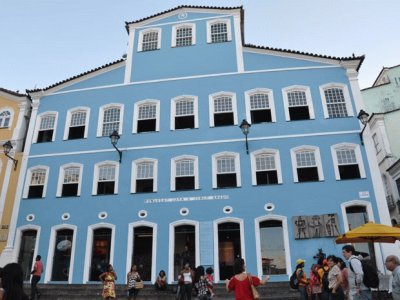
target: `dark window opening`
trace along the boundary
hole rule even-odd
[[[218,126],[233,125],[234,123],[234,117],[232,112],[228,112],[230,113],[222,113],[214,114],[214,126]]]
[[[29,281],[31,276],[32,267],[32,263],[34,259],[34,254],[36,242],[36,237],[37,233],[36,230],[25,230],[27,231],[23,231],[21,238],[19,253],[18,258],[18,264],[22,267],[23,273],[23,280],[25,281]]]
[[[133,264],[137,265],[139,274],[141,279],[145,281],[151,281],[152,262],[153,242],[153,228],[144,226],[134,228],[133,244],[133,248],[132,263]]]
[[[297,168],[298,180],[299,182],[318,181],[319,181],[318,172],[318,171],[317,167],[308,167],[306,168]]]
[[[100,281],[99,277],[102,273],[106,271],[106,268],[110,261],[111,239],[112,232],[111,229],[105,228],[101,228],[93,231],[93,238],[92,253],[90,269],[90,274],[89,281]]]
[[[345,179],[354,179],[361,178],[359,169],[358,164],[353,164],[355,165],[340,165],[339,168],[340,177],[342,180]]]
[[[73,183],[75,184],[63,184],[62,191],[62,196],[64,197],[73,196],[77,196],[78,192],[78,183]]]
[[[278,178],[276,169],[271,171],[260,171],[256,172],[257,184],[258,185],[278,184]]]
[[[138,133],[145,132],[152,132],[156,131],[156,119],[149,119],[147,120],[139,120],[138,123],[137,131]]]
[[[37,143],[50,142],[52,141],[53,133],[53,129],[49,130],[43,130],[38,132],[38,134]]]
[[[70,264],[71,256],[71,252],[73,240],[73,230],[66,229],[57,231],[56,241],[55,245],[53,261],[53,266],[51,280],[54,281],[68,281],[69,277]]]
[[[270,109],[267,109],[263,110],[252,110],[251,113],[251,121],[253,124],[258,123],[268,122],[272,122],[271,110]]]
[[[191,190],[195,189],[195,177],[193,176],[190,176],[186,177],[176,177],[175,180],[175,190]]]
[[[228,222],[226,223],[218,224],[218,244],[220,276],[220,280],[228,279],[235,275],[234,264],[236,258],[241,257],[241,247],[240,226],[238,223]]]
[[[70,127],[69,130],[68,140],[77,139],[79,139],[84,138],[85,126],[78,126],[74,127]]]
[[[175,129],[190,129],[195,128],[194,120],[194,116],[182,116],[180,117],[175,117]]]
[[[40,185],[36,185],[38,186],[31,186],[29,187],[28,198],[42,198],[43,196],[43,192],[44,186]]]
[[[97,195],[103,195],[110,194],[114,194],[114,190],[115,182],[113,181],[107,181],[103,182],[98,182],[97,191]]]
[[[294,107],[289,107],[289,110],[290,120],[306,120],[310,119],[309,111],[308,106],[298,106]]]
[[[153,192],[153,179],[137,179],[136,182],[136,193],[140,193]]]
[[[233,187],[237,187],[237,182],[236,173],[232,173],[234,174],[217,174],[217,187],[220,188]]]

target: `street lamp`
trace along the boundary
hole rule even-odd
[[[111,143],[116,150],[119,154],[119,163],[121,163],[122,155],[122,151],[118,149],[116,145],[117,145],[118,141],[120,138],[120,136],[116,130],[114,130],[110,136],[109,135],[111,142]]]
[[[4,153],[7,157],[13,161],[14,165],[14,170],[16,170],[18,162],[19,161],[15,159],[9,155],[10,151],[14,148],[13,147],[10,141],[7,141],[7,142],[3,144],[3,149]]]
[[[364,125],[362,130],[359,134],[360,136],[361,144],[364,145],[363,137],[363,133],[369,120],[369,114],[364,111],[365,110],[360,110],[360,111],[357,117],[363,125]]]
[[[242,131],[242,132],[245,136],[246,140],[246,153],[249,154],[248,147],[248,141],[247,137],[250,131],[251,124],[248,123],[246,119],[243,119],[243,120],[240,125],[241,126],[239,126]]]

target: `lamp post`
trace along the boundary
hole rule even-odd
[[[369,114],[364,111],[365,110],[360,110],[360,111],[357,117],[363,125],[364,125],[362,130],[359,134],[360,136],[361,144],[364,145],[363,137],[363,133],[369,120]]]
[[[14,170],[16,170],[18,162],[19,161],[15,159],[9,155],[10,151],[14,148],[13,147],[10,141],[7,141],[7,142],[3,144],[3,149],[4,153],[7,157],[13,161],[14,165]]]
[[[114,130],[110,136],[111,143],[118,153],[119,155],[119,163],[121,163],[122,155],[122,151],[118,149],[116,145],[117,145],[118,141],[120,138],[120,136],[116,130]]]
[[[246,153],[249,154],[248,147],[248,141],[247,137],[250,131],[251,124],[248,123],[246,119],[245,120],[244,118],[239,127],[243,131],[241,132],[245,135],[246,141],[245,139],[246,145]]]

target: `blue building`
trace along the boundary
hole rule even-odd
[[[84,283],[96,281],[107,263],[112,263],[122,284],[132,263],[137,264],[145,281],[154,281],[160,269],[166,270],[169,282],[174,282],[183,264],[214,266],[216,282],[232,277],[234,257],[245,257],[248,271],[260,275],[271,274],[274,281],[286,281],[297,258],[307,259],[307,270],[319,248],[328,254],[341,254],[341,247],[333,243],[334,236],[369,221],[391,224],[378,169],[371,144],[361,145],[357,115],[362,106],[357,76],[364,57],[340,58],[244,44],[244,11],[241,7],[225,8],[181,6],[140,20],[126,23],[128,43],[127,57],[42,89],[28,91],[33,107],[14,212],[7,246],[1,261],[14,260],[23,265],[28,280],[34,255],[41,254],[46,267],[43,282]],[[382,248],[357,245],[359,249],[374,254],[382,270]]]

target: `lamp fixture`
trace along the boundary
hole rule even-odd
[[[18,160],[15,159],[9,155],[10,151],[14,148],[13,147],[11,143],[11,141],[7,141],[7,142],[3,144],[3,149],[4,153],[7,157],[13,161],[14,165],[14,170],[18,169],[17,168]]]
[[[239,127],[243,131],[241,132],[245,135],[246,141],[245,139],[246,147],[246,153],[249,154],[248,147],[248,141],[247,137],[250,131],[251,124],[248,123],[246,119],[245,120],[244,118]]]
[[[121,163],[122,155],[122,151],[118,149],[116,145],[117,145],[119,138],[120,140],[120,134],[119,136],[118,131],[114,130],[110,136],[111,143],[118,153],[119,155],[119,163]]]
[[[360,110],[360,111],[357,117],[360,121],[362,125],[364,125],[362,130],[359,134],[362,146],[363,145],[364,145],[363,137],[363,133],[369,121],[369,114],[364,111],[365,110]]]

